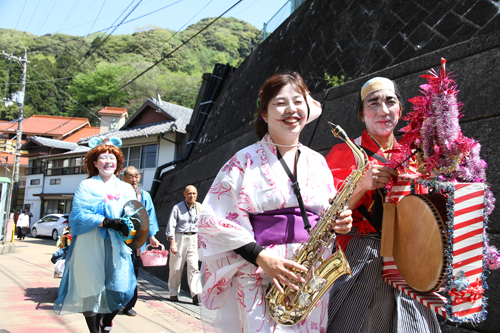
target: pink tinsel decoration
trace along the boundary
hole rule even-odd
[[[487,164],[480,157],[481,145],[473,139],[464,136],[459,123],[459,119],[462,115],[461,109],[462,105],[457,99],[457,86],[453,79],[446,74],[445,69],[446,60],[441,58],[441,70],[439,74],[434,70],[423,76],[429,82],[420,86],[422,95],[409,100],[413,105],[412,110],[401,119],[409,122],[401,131],[405,133],[399,142],[402,146],[401,151],[407,154],[411,150],[417,150],[417,160],[419,164],[419,171],[427,178],[433,178],[440,181],[482,183],[486,183],[486,172]],[[490,269],[500,269],[500,254],[496,247],[489,245],[487,234],[485,234],[485,252],[484,259],[486,266]],[[485,190],[485,215],[490,215],[495,205],[495,199],[491,190],[486,185]],[[389,166],[399,165],[394,160]],[[401,160],[401,154],[396,156],[396,160]]]
[[[496,247],[494,246],[490,246],[488,242],[486,242],[484,260],[489,270],[499,269],[500,267],[500,255]]]
[[[476,141],[463,135],[459,122],[462,115],[462,104],[457,99],[458,92],[457,85],[453,79],[445,73],[446,59],[441,59],[441,70],[439,74],[433,69],[428,74],[421,76],[427,79],[427,83],[420,86],[422,95],[409,100],[413,105],[412,110],[401,119],[408,121],[408,125],[401,130],[405,133],[399,142],[403,146],[403,150],[418,149],[417,158],[420,166],[419,171],[427,178],[434,178],[440,181],[461,182],[486,182],[486,172],[487,164],[480,157],[481,145]],[[494,208],[495,200],[490,189],[486,188],[486,208],[488,216]]]

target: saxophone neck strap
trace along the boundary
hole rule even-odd
[[[384,157],[374,152],[363,146],[360,147],[365,151],[365,152],[367,155],[385,164],[386,164],[388,160]]]
[[[297,174],[295,175],[291,172],[283,158],[278,149],[277,150],[277,156],[280,162],[292,183],[292,187],[293,191],[297,198],[299,205],[304,224],[304,228],[309,233],[311,226],[308,219],[303,200],[301,194],[299,185],[296,176],[298,174],[298,170],[299,169],[295,168]],[[297,165],[299,153],[298,148],[295,157],[295,165]]]

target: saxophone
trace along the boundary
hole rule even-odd
[[[329,208],[323,212],[318,222],[310,232],[308,241],[302,244],[293,255],[292,260],[306,267],[309,271],[303,272],[294,269],[294,273],[302,277],[306,281],[302,283],[294,282],[299,288],[298,292],[287,286],[283,288],[284,293],[280,292],[274,285],[270,283],[265,297],[268,303],[269,314],[275,322],[287,326],[291,326],[303,321],[308,314],[312,311],[316,304],[324,294],[339,277],[345,274],[352,274],[349,264],[341,248],[326,259],[322,258],[323,253],[332,246],[332,240],[336,239],[335,233],[331,228],[331,224],[348,205],[357,183],[366,171],[368,164],[368,157],[364,151],[350,140],[342,128],[329,122],[335,137],[340,138],[348,144],[357,158],[357,169],[352,172],[342,185]]]

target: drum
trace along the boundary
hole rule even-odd
[[[438,290],[441,286],[445,278],[446,264],[445,251],[448,247],[448,238],[445,226],[447,220],[446,207],[446,198],[440,195],[409,195],[400,200],[396,207],[396,217],[394,235],[394,250],[393,254],[396,265],[401,275],[412,288],[421,292],[430,292]]]

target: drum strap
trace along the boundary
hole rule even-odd
[[[375,194],[374,202],[371,216],[366,207],[362,203],[357,209],[363,216],[374,228],[379,234],[382,228],[383,208],[383,204],[385,196],[383,191],[378,189]]]

